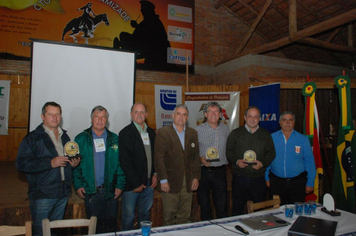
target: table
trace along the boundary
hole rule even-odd
[[[278,209],[276,209],[248,214],[239,216],[229,217],[211,221],[204,221],[186,224],[158,227],[151,229],[151,235],[156,236],[197,236],[217,236],[242,235],[239,231],[236,230],[234,226],[238,224],[249,231],[250,235],[273,236],[284,236],[288,235],[288,231],[291,226],[287,226],[263,231],[254,231],[248,227],[240,223],[241,219],[267,214],[271,214],[276,216],[293,224],[297,218],[295,214],[292,218],[286,218],[284,215],[284,205]],[[343,236],[352,235],[356,235],[356,215],[345,211],[340,210],[342,216],[333,217],[321,211],[319,206],[315,215],[310,217],[335,221],[339,222],[338,223],[335,235]],[[130,231],[126,231],[106,234],[98,234],[104,236],[116,236],[141,235],[140,230],[134,230]]]

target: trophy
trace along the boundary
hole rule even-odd
[[[77,143],[73,141],[70,141],[66,143],[64,147],[64,155],[68,157],[69,160],[76,158],[81,158],[81,155],[79,153],[79,147]]]
[[[206,161],[209,162],[213,162],[221,160],[219,158],[219,153],[217,149],[218,148],[213,147],[209,147],[206,152]]]
[[[252,165],[256,165],[257,163],[253,161],[256,161],[256,153],[252,150],[247,150],[244,154],[244,155],[243,159],[245,164]]]

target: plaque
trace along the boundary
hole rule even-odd
[[[253,161],[256,161],[256,153],[252,150],[247,150],[244,154],[243,159],[245,164],[254,165],[258,164]]]
[[[64,155],[68,157],[69,161],[70,160],[74,158],[81,158],[81,155],[79,153],[79,147],[77,143],[73,141],[70,141],[66,143],[64,147]]]
[[[220,161],[219,156],[219,152],[218,152],[217,148],[211,147],[207,149],[206,154],[206,161],[209,162],[213,162]]]

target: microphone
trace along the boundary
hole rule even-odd
[[[249,235],[249,232],[241,227],[242,226],[236,225],[235,224],[235,229],[245,234],[245,235]]]

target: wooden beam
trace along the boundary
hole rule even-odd
[[[295,0],[289,0],[289,35],[294,37],[297,31],[297,1]]]
[[[353,26],[354,25],[350,24],[348,26],[348,45],[349,47],[353,47]]]
[[[330,43],[320,40],[312,38],[305,38],[298,41],[299,42],[314,46],[323,48],[340,52],[347,53],[356,53],[356,48],[334,44]]]
[[[231,60],[235,59],[248,54],[257,54],[277,49],[297,41],[302,39],[313,35],[318,34],[331,29],[351,22],[356,19],[356,8],[345,13],[325,21],[296,32],[294,37],[290,37],[288,36],[267,44],[262,45],[245,52],[243,52],[232,57],[222,60],[215,65],[219,65]]]
[[[327,42],[329,42],[330,43],[335,37],[343,28],[344,27],[340,27],[336,29],[329,35],[329,36],[326,41]]]
[[[244,39],[241,43],[236,53],[238,53],[242,52],[242,51],[255,31],[258,25],[261,21],[261,20],[265,14],[271,4],[272,4],[273,0],[267,0],[264,6],[261,11],[258,15],[254,22],[247,33]]]
[[[219,8],[227,2],[230,0],[220,0],[215,4],[215,8],[218,9]]]

